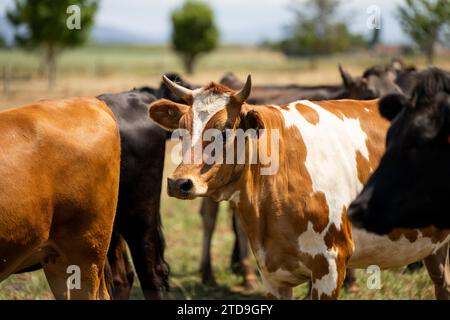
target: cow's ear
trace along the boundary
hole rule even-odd
[[[263,121],[260,115],[257,111],[253,110],[251,110],[241,115],[241,128],[244,130],[253,129],[258,131],[260,129],[265,129],[265,126]]]
[[[343,67],[339,64],[339,70],[343,83],[346,88],[349,88],[353,86],[354,82],[354,81],[351,75],[346,71],[345,71]]]
[[[167,130],[172,131],[179,128],[179,123],[182,116],[189,111],[189,106],[181,104],[176,103],[166,99],[162,99],[152,103],[149,107],[149,112],[150,118],[158,124],[163,128]]]
[[[409,101],[404,95],[400,94],[389,94],[382,98],[379,102],[379,111],[381,115],[387,120],[391,121],[399,114],[401,110],[409,105]]]

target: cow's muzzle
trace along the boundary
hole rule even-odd
[[[368,207],[368,206],[367,202],[360,202],[354,201],[350,206],[347,211],[348,215],[348,217],[353,226],[359,228],[363,228],[366,214]]]
[[[190,179],[176,179],[168,178],[167,183],[168,181],[167,187],[169,196],[174,197],[180,198],[184,199],[193,197],[194,185],[192,180]]]

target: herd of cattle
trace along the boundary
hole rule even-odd
[[[133,263],[146,299],[161,299],[169,284],[169,266],[164,257],[165,243],[161,228],[160,199],[166,142],[175,129],[183,129],[200,138],[208,128],[231,131],[252,129],[279,130],[279,169],[274,175],[260,175],[260,164],[181,163],[168,179],[168,195],[182,199],[204,197],[200,211],[204,228],[201,266],[202,282],[214,282],[211,264],[210,247],[218,210],[218,201],[227,200],[233,213],[233,227],[236,237],[231,262],[234,271],[242,273],[246,287],[255,287],[257,280],[250,255],[250,247],[256,259],[261,279],[271,298],[291,299],[293,286],[309,281],[312,299],[336,299],[345,282],[348,290],[357,290],[353,269],[377,265],[381,268],[397,267],[423,260],[435,287],[436,299],[450,299],[450,270],[449,253],[450,227],[448,194],[450,173],[447,164],[450,160],[450,73],[436,68],[420,70],[396,60],[388,65],[369,68],[361,76],[353,77],[339,66],[344,85],[302,86],[252,86],[250,76],[244,83],[230,73],[204,87],[187,83],[175,74],[167,74],[158,89],[144,87],[120,93],[53,101],[43,100],[30,105],[0,112],[0,131],[2,150],[0,161],[0,282],[13,274],[42,268],[56,299],[129,299],[134,278]],[[81,288],[69,289],[67,283],[67,267],[78,265],[81,271]],[[260,147],[259,137],[246,141],[246,150]],[[201,139],[189,147],[206,147]]]

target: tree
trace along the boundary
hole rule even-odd
[[[2,34],[0,32],[0,48],[2,48],[6,47],[6,42]]]
[[[316,55],[345,51],[354,46],[359,46],[364,45],[364,39],[359,35],[354,35],[350,33],[346,24],[336,18],[336,13],[340,3],[339,0],[308,0],[304,1],[295,1],[291,7],[296,16],[295,23],[288,28],[289,33],[287,38],[281,42],[281,48],[287,55],[305,55],[311,57],[311,65],[315,66],[315,59]]]
[[[405,0],[405,6],[398,6],[398,14],[402,28],[405,32],[425,54],[429,63],[433,63],[434,55],[435,54],[434,50],[436,43],[443,39],[445,33],[448,29],[450,25],[450,0]]]
[[[214,21],[214,15],[211,9],[205,3],[195,0],[187,0],[183,6],[172,13],[172,22],[173,26],[172,39],[172,43],[175,50],[181,57],[185,66],[187,73],[192,74],[196,60],[200,54],[206,53],[212,51],[217,45],[219,37],[219,33]]]
[[[25,25],[27,32],[22,32],[16,31],[15,38],[16,44],[25,49],[30,50],[39,50],[43,55],[47,69],[49,88],[51,89],[55,83],[56,67],[57,58],[63,49],[82,45],[87,39],[94,21],[94,16],[98,6],[98,0],[14,0],[14,8],[7,12],[7,18],[16,29]],[[72,23],[79,13],[80,28],[72,28]],[[76,5],[80,8],[79,12],[71,10],[71,5]]]

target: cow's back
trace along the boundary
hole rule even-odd
[[[156,99],[154,95],[147,91],[137,90],[115,94],[104,94],[98,97],[100,100],[104,101],[115,115],[118,121],[120,132],[122,149],[121,174],[121,192],[120,196],[126,196],[128,190],[142,187],[136,184],[138,180],[153,181],[161,181],[164,158],[166,135],[165,131],[151,121],[148,116],[148,105]],[[145,176],[141,173],[145,172]]]
[[[378,165],[385,149],[385,137],[389,123],[381,117],[378,111],[378,104],[375,100],[369,101],[337,100],[310,103],[304,100],[303,105],[309,106],[319,112],[318,123],[313,126],[313,131],[308,131],[305,124],[300,126],[307,156],[306,163],[313,183],[316,187],[315,191],[322,191],[326,197],[330,218],[339,217],[336,221],[348,221],[339,215],[339,207],[344,215],[351,201],[355,198]],[[354,244],[354,252],[349,262],[349,267],[365,267],[375,264],[382,268],[386,268],[402,266],[424,258],[433,253],[449,240],[449,232],[441,232],[431,228],[419,230],[395,230],[386,236],[380,236],[358,229],[353,228],[352,237]],[[340,119],[345,126],[345,130],[339,129],[339,122],[336,118]],[[321,120],[324,124],[323,130],[318,130]],[[312,110],[305,111],[303,106],[303,116]],[[329,122],[328,129],[325,123],[327,118]],[[308,152],[311,158],[308,163]]]
[[[316,102],[302,101],[293,103],[281,109],[288,127],[295,127],[301,136],[290,135],[291,139],[298,139],[289,143],[296,146],[300,140],[304,147],[304,164],[311,180],[310,186],[306,186],[304,180],[302,187],[315,193],[322,193],[326,202],[322,213],[316,210],[315,215],[328,214],[329,225],[334,224],[338,229],[342,229],[344,224],[349,224],[346,217],[346,211],[351,201],[355,198],[378,165],[384,152],[385,140],[388,124],[379,114],[377,101],[336,100]],[[449,232],[440,232],[432,228],[420,230],[395,230],[386,236],[380,236],[357,229],[352,229],[352,237],[354,245],[354,252],[349,262],[349,267],[365,267],[375,264],[383,268],[402,266],[424,258],[433,253],[449,240]],[[314,230],[308,229],[299,239],[304,242],[317,234]],[[293,163],[295,159],[290,159],[287,163]]]
[[[26,247],[30,243],[30,250],[36,249],[36,244],[45,244],[65,232],[77,231],[96,220],[100,227],[109,227],[101,223],[112,218],[108,213],[105,217],[88,215],[93,208],[100,209],[102,205],[111,206],[104,201],[114,201],[111,197],[118,188],[120,154],[119,133],[114,116],[104,103],[94,98],[73,98],[68,100],[42,101],[25,107],[7,110],[0,113],[0,174],[2,178],[0,182],[0,244],[14,242]],[[54,228],[59,235],[51,233]],[[58,229],[54,226],[65,226]]]
[[[304,201],[308,202],[311,195],[319,195],[326,202],[315,210],[314,215],[329,215],[329,225],[334,224],[339,230],[343,221],[342,216],[350,202],[359,192],[370,175],[376,167],[384,151],[384,142],[388,124],[378,113],[376,101],[360,101],[344,100],[313,102],[302,100],[278,107],[283,117],[286,132],[283,138],[287,149],[285,162],[289,167],[286,174],[289,188],[293,190],[298,189],[299,193],[293,197],[299,197],[300,204]]]

